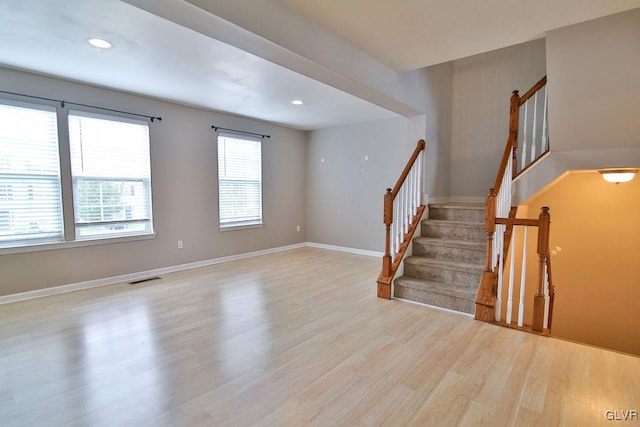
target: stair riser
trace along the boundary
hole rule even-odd
[[[443,224],[436,224],[425,221],[422,225],[421,231],[423,236],[430,237],[444,238],[448,239],[461,240],[476,242],[482,242],[486,241],[486,235],[483,226],[479,225],[477,227]]]
[[[428,216],[430,219],[439,220],[461,221],[468,222],[474,222],[483,223],[485,214],[484,209],[465,209],[457,208],[435,207],[429,207]]]
[[[471,314],[474,314],[474,301],[472,301],[449,295],[444,295],[432,292],[426,292],[415,289],[395,285],[394,290],[394,297],[401,298],[422,303],[440,307],[445,307],[449,309]]]
[[[405,275],[427,280],[448,283],[454,283],[460,286],[465,286],[471,288],[477,288],[479,285],[482,272],[482,269],[472,272],[447,268],[433,265],[424,265],[408,263],[406,261],[405,266]]]
[[[442,246],[435,244],[418,244],[414,242],[413,247],[413,255],[433,258],[455,260],[459,262],[462,262],[474,264],[483,264],[485,260],[485,250],[472,249],[460,247],[454,247]]]

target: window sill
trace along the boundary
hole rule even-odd
[[[264,223],[255,223],[257,224],[236,225],[221,227],[219,227],[219,231],[222,232],[239,230],[248,229],[262,228],[264,225]]]
[[[157,235],[154,233],[147,234],[133,235],[127,236],[80,240],[64,242],[55,242],[35,243],[23,246],[0,248],[0,256],[5,255],[14,254],[35,252],[83,247],[137,241],[154,239]]]

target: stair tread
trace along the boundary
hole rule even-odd
[[[427,218],[422,220],[423,224],[424,223],[435,225],[441,225],[462,226],[466,226],[475,228],[478,227],[484,227],[484,222],[461,221],[455,220],[440,220]]]
[[[447,202],[442,203],[437,203],[429,204],[428,207],[433,208],[461,209],[484,210],[486,205],[479,203],[465,203]]]
[[[421,256],[417,255],[413,255],[405,258],[405,262],[411,264],[430,265],[434,265],[442,267],[446,267],[459,269],[472,270],[483,269],[484,265],[480,263],[470,263],[454,261],[447,259],[443,259]]]
[[[469,287],[422,279],[410,276],[401,276],[394,281],[395,286],[402,286],[426,292],[433,292],[441,294],[448,295],[475,301],[477,290]]]
[[[485,242],[478,242],[466,240],[452,239],[433,237],[420,236],[414,239],[414,243],[423,244],[432,244],[441,246],[462,247],[483,250],[487,247]]]

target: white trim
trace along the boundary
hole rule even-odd
[[[0,247],[0,255],[16,254],[23,253],[36,252],[92,246],[100,245],[121,243],[134,241],[155,239],[157,233],[147,233],[145,234],[140,234],[124,236],[108,236],[100,238],[89,238],[63,242],[45,242],[26,244],[22,246],[6,247]]]
[[[543,155],[538,157],[535,161],[535,163],[530,163],[523,172],[519,173],[513,180],[513,182],[517,182],[520,178],[526,175],[532,170],[540,164],[545,159],[550,156],[551,152],[552,151],[548,150]]]
[[[466,196],[453,196],[450,201],[453,203],[471,203],[484,204],[486,201],[486,197]]]
[[[468,317],[474,318],[474,314],[471,314],[458,311],[441,307],[436,306],[406,299],[400,298],[395,297],[392,299],[404,302],[418,305],[431,308],[434,309],[443,311]]]
[[[304,247],[309,245],[306,243],[300,243],[291,245],[250,252],[227,256],[183,264],[165,267],[133,273],[86,281],[72,284],[56,286],[37,290],[0,296],[0,305],[14,302],[60,294],[70,292],[143,279],[146,278],[185,270],[208,266],[257,256],[270,254]]]
[[[306,246],[315,248],[326,249],[336,251],[349,253],[374,257],[381,257],[385,254],[382,252],[374,251],[347,247],[331,245],[312,242],[306,242]]]

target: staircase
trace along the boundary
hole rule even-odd
[[[428,218],[421,222],[421,237],[413,239],[413,255],[404,259],[404,276],[397,278],[394,282],[394,297],[418,302],[462,312],[473,314],[477,291],[482,275],[484,265],[486,248],[486,236],[484,228],[485,206],[480,204],[447,203],[449,204],[433,204],[428,206]]]

